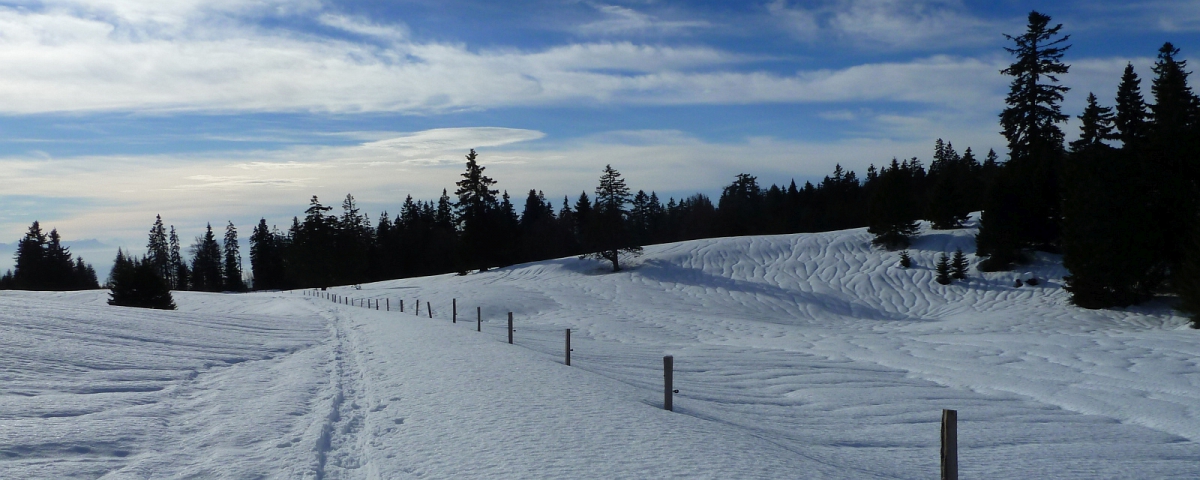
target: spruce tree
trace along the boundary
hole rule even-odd
[[[172,310],[177,309],[171,295],[170,289],[165,280],[160,277],[156,267],[148,258],[137,260],[124,259],[119,256],[112,273],[111,290],[108,305]]]
[[[170,259],[170,263],[172,267],[172,273],[169,284],[172,289],[185,290],[189,289],[189,272],[188,267],[181,253],[181,244],[179,238],[173,225],[171,225],[169,237]]]
[[[223,277],[221,256],[221,248],[215,239],[211,224],[207,224],[205,235],[196,238],[196,242],[193,246],[193,256],[191,272],[191,282],[194,290],[213,292],[220,292],[223,288]]]
[[[626,226],[626,219],[628,212],[626,206],[631,200],[630,191],[618,171],[607,164],[595,192],[596,196],[593,225],[587,236],[587,245],[592,252],[584,256],[610,261],[614,272],[620,271],[619,256],[623,254],[641,255],[642,247],[638,245]]]
[[[167,232],[160,215],[156,215],[156,219],[150,230],[146,258],[156,270],[161,278],[168,281],[173,276],[171,260],[171,252]]]
[[[244,291],[245,287],[242,277],[242,264],[236,227],[229,220],[225,233],[223,241],[223,270],[222,268],[224,289],[231,291]]]
[[[15,255],[15,265],[13,275],[14,288],[24,290],[42,290],[46,288],[46,281],[47,273],[44,267],[45,263],[47,238],[46,234],[41,230],[39,222],[35,220],[31,225],[25,236],[18,243]]]
[[[950,275],[951,271],[950,261],[946,254],[943,252],[940,256],[935,266],[936,276],[935,278],[936,282],[942,285],[947,285],[951,283],[951,279]]]
[[[460,176],[464,178],[456,183],[456,193],[458,200],[456,205],[463,250],[462,259],[465,263],[465,269],[486,270],[494,260],[491,245],[493,240],[495,211],[499,208],[496,195],[500,191],[490,188],[498,182],[484,175],[485,167],[478,165],[476,153],[472,148],[467,156],[466,171]]]
[[[906,268],[911,268],[912,264],[912,259],[907,249],[900,252],[900,263],[901,267]]]
[[[1150,128],[1149,143],[1145,156],[1150,189],[1150,215],[1155,225],[1154,251],[1158,253],[1157,264],[1160,271],[1167,272],[1173,283],[1180,281],[1177,276],[1189,233],[1200,226],[1200,118],[1200,102],[1189,85],[1185,61],[1177,59],[1180,51],[1168,42],[1161,47],[1153,70],[1155,74],[1151,88],[1156,103],[1150,106],[1152,122]]]
[[[989,257],[981,267],[990,270],[1007,269],[1024,258],[1022,249],[1032,247],[1054,251],[1060,238],[1059,171],[1065,152],[1063,146],[1064,135],[1058,124],[1068,119],[1059,106],[1068,87],[1058,85],[1058,76],[1068,72],[1069,67],[1060,61],[1069,46],[1064,44],[1070,36],[1059,36],[1062,24],[1049,27],[1050,17],[1034,11],[1029,14],[1026,33],[1019,36],[1005,35],[1016,47],[1005,49],[1018,59],[1001,73],[1014,77],[1006,101],[1007,106],[1000,115],[1000,122],[1009,147],[1009,160],[1000,171],[986,202],[977,241],[979,255]]]
[[[871,192],[868,214],[868,232],[874,235],[872,244],[892,250],[907,247],[910,243],[910,237],[916,234],[918,230],[917,220],[920,210],[919,196],[916,185],[917,175],[911,164],[906,162],[902,164],[893,158],[891,165],[880,170],[877,179],[870,183]]]
[[[968,262],[961,248],[957,248],[950,263],[951,271],[951,278],[958,280],[966,280],[968,267]]]
[[[1140,80],[1134,70],[1133,64],[1127,64],[1119,84],[1116,98],[1115,115],[1113,119],[1120,140],[1126,150],[1137,150],[1143,147],[1148,134],[1148,126],[1149,112],[1140,90]]]

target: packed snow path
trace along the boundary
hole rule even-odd
[[[105,307],[103,291],[62,294],[0,292],[0,430],[0,477],[61,478],[225,477],[230,478],[931,478],[937,471],[940,409],[958,409],[962,478],[1200,478],[1200,343],[1196,332],[1160,304],[1129,311],[1086,311],[1069,306],[1059,283],[1064,272],[1048,257],[1018,273],[987,274],[947,286],[934,284],[931,265],[941,251],[972,251],[971,230],[926,233],[913,248],[914,269],[898,268],[898,254],[872,250],[862,229],[822,234],[704,240],[652,247],[626,271],[607,275],[599,263],[569,259],[525,265],[477,274],[391,281],[328,292],[357,299],[390,299],[392,311],[378,311],[293,293],[238,295],[178,294],[179,313]],[[675,355],[676,413],[661,411],[661,356]],[[573,366],[561,365],[564,328],[572,328]],[[515,312],[517,345],[507,345],[505,314]],[[1016,277],[1042,279],[1039,286],[1013,287]],[[450,304],[457,297],[460,323],[450,324]],[[475,333],[475,306],[484,312],[483,332]]]

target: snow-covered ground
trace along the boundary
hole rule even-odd
[[[872,249],[864,229],[830,233],[703,240],[649,247],[626,271],[611,274],[598,262],[564,258],[477,274],[401,280],[329,290],[355,300],[389,300],[392,311],[374,310],[292,292],[233,295],[177,293],[178,312],[107,307],[106,292],[46,293],[0,291],[0,478],[884,478],[929,478],[937,476],[940,409],[958,409],[962,478],[1200,478],[1200,335],[1161,303],[1121,311],[1088,311],[1069,306],[1057,260],[1047,255],[1020,272],[980,274],[944,287],[934,282],[932,266],[940,252],[973,251],[973,229],[925,232],[911,250],[916,266],[903,270],[897,253]],[[675,413],[662,410],[662,355],[675,357]],[[563,331],[572,328],[572,366],[563,366]],[[514,313],[516,345],[507,345],[508,311]],[[1040,285],[1014,287],[1015,278],[1041,278]],[[451,299],[458,299],[459,323],[451,323]],[[483,332],[476,333],[476,306],[483,312]]]

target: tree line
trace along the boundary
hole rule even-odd
[[[72,258],[69,247],[64,246],[57,229],[53,229],[47,234],[42,230],[39,222],[35,220],[24,237],[18,243],[14,257],[15,263],[14,269],[6,271],[0,278],[0,289],[60,291],[95,289],[99,286],[94,268],[80,257]]]

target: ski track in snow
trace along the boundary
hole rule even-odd
[[[0,430],[0,477],[59,478],[225,477],[230,478],[928,478],[937,474],[940,409],[959,410],[960,465],[964,478],[1200,478],[1200,344],[1184,320],[1159,303],[1124,310],[1090,311],[1071,307],[1060,283],[1065,272],[1052,255],[1014,272],[980,273],[945,287],[934,283],[932,266],[942,251],[973,253],[973,228],[925,232],[910,249],[915,267],[899,268],[898,253],[873,250],[864,229],[816,234],[711,239],[652,246],[624,272],[606,274],[599,262],[565,258],[462,276],[449,275],[330,289],[352,299],[405,299],[406,313],[370,310],[287,292],[238,295],[178,293],[179,313],[105,307],[103,292],[52,293],[0,292]],[[661,411],[661,357],[675,355],[676,413]],[[572,368],[561,365],[564,328],[572,328]],[[506,345],[507,311],[514,312],[517,346]],[[450,299],[458,298],[459,324],[450,324]],[[475,306],[484,311],[483,333],[475,333]],[[1039,286],[1013,287],[1016,278],[1042,280]]]

